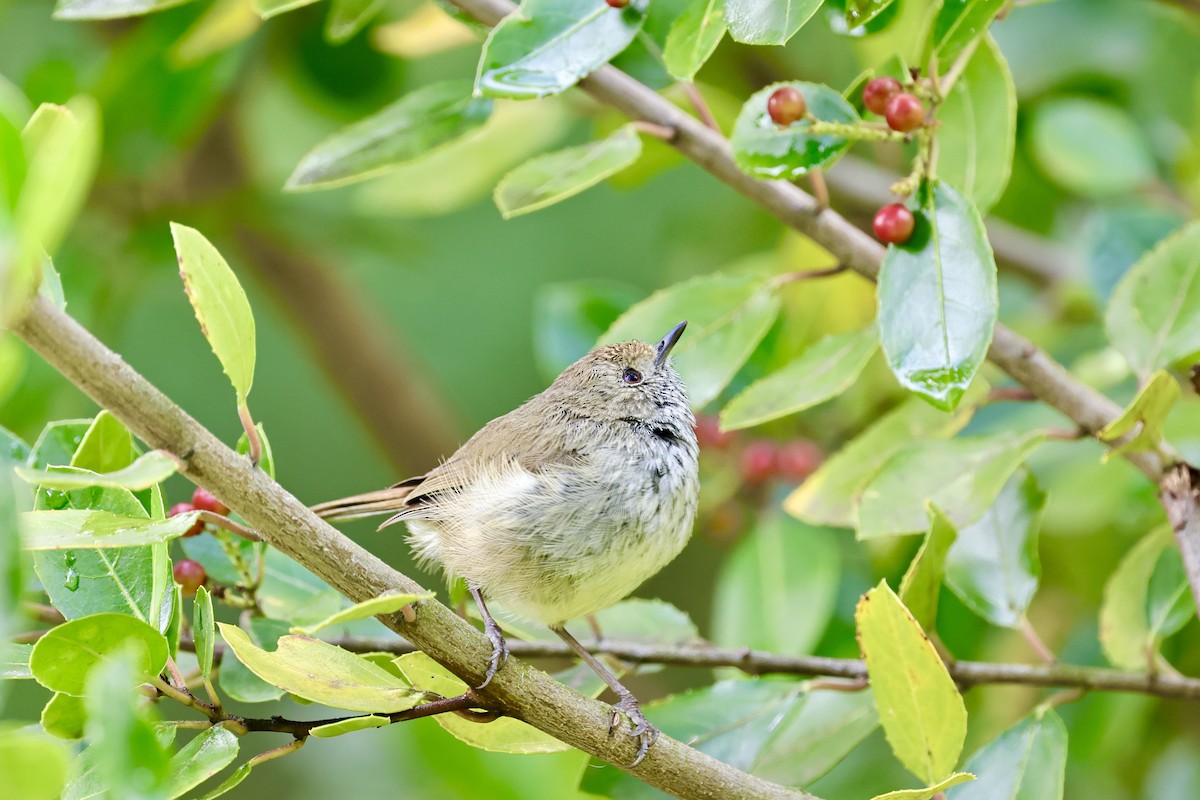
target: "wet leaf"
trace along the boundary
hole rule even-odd
[[[996,265],[980,216],[973,206],[945,183],[934,181],[924,183],[916,194],[912,209],[917,222],[911,238],[903,245],[889,245],[883,262],[878,285],[879,319],[882,346],[888,363],[901,385],[940,408],[953,411],[987,355],[998,313]]]
[[[726,0],[726,18],[733,40],[747,44],[770,45],[782,45],[788,42],[821,6],[822,0]]]
[[[793,179],[804,175],[812,169],[830,165],[852,145],[850,140],[829,134],[813,135],[808,133],[809,121],[803,120],[788,126],[779,126],[767,112],[767,100],[775,91],[786,86],[798,89],[805,98],[809,112],[823,122],[853,124],[859,121],[858,113],[838,92],[824,85],[795,81],[770,85],[753,94],[745,103],[736,121],[731,139],[735,160],[740,168],[755,177]]]

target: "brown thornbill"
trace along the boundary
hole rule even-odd
[[[493,650],[481,688],[487,685],[508,655],[503,635],[486,608],[485,596],[524,618],[546,624],[592,667],[620,698],[613,711],[612,731],[624,712],[639,743],[635,766],[659,734],[643,715],[634,696],[564,628],[566,622],[613,606],[680,553],[691,533],[698,497],[698,445],[684,385],[668,358],[686,326],[683,321],[654,346],[634,341],[598,347],[564,370],[549,387],[513,411],[488,423],[440,466],[383,490],[321,504],[313,510],[332,521],[389,513],[381,528],[403,520],[409,526],[409,542],[421,560],[440,565],[449,576],[464,578],[478,606]]]

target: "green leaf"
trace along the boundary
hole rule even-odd
[[[939,794],[949,788],[975,779],[974,775],[968,772],[955,772],[946,778],[933,785],[919,789],[898,790],[876,796],[873,800],[929,800],[938,796],[945,796]]]
[[[570,749],[568,745],[525,723],[510,717],[502,717],[484,725],[450,714],[441,714],[434,717],[439,724],[458,739],[472,746],[488,751],[521,754],[561,752]],[[469,687],[462,681],[421,651],[402,655],[394,661],[405,677],[416,690],[435,693],[444,697],[452,697],[465,693]]]
[[[199,512],[189,512],[160,520],[124,516],[104,511],[72,510],[54,511],[41,510],[22,513],[22,528],[25,533],[24,549],[37,551],[46,550],[70,550],[80,548],[124,548],[165,542],[182,535],[194,524]]]
[[[1196,612],[1185,568],[1178,548],[1168,547],[1159,555],[1151,575],[1147,591],[1146,610],[1149,634],[1156,639],[1166,638],[1181,629]]]
[[[315,727],[310,730],[310,734],[319,738],[330,738],[365,729],[381,727],[391,724],[391,720],[387,716],[367,715],[351,718]]]
[[[830,165],[853,144],[849,139],[827,134],[813,136],[807,132],[810,126],[807,118],[789,126],[779,126],[767,112],[767,100],[778,89],[785,86],[795,88],[804,95],[810,113],[822,122],[852,124],[859,122],[858,112],[838,92],[824,85],[793,81],[772,84],[755,93],[744,104],[735,123],[731,140],[735,160],[740,168],[755,177],[771,179],[795,179],[815,168]]]
[[[253,768],[255,762],[253,760],[245,762],[241,765],[224,781],[216,788],[202,796],[199,800],[212,800],[226,794],[239,785],[248,777]]]
[[[901,385],[940,408],[953,411],[987,354],[997,317],[998,307],[995,261],[978,211],[955,191],[940,181],[927,181],[918,189],[912,209],[917,222],[912,236],[906,244],[889,246],[882,264],[877,292],[882,346],[888,363]]]
[[[29,667],[29,660],[33,645],[4,641],[0,641],[0,679],[28,679],[33,677]]]
[[[178,460],[165,451],[153,450],[141,456],[131,464],[121,469],[102,474],[89,471],[69,471],[52,468],[41,470],[18,466],[16,474],[31,485],[61,490],[97,486],[115,488],[124,488],[134,491],[144,490],[163,481],[180,469]]]
[[[213,606],[211,596],[206,587],[200,586],[197,591],[193,605],[193,639],[199,671],[204,678],[209,678],[213,667],[215,638],[214,617]]]
[[[970,420],[974,409],[967,404],[961,405],[956,415],[940,411],[919,400],[910,399],[877,420],[861,434],[827,460],[784,501],[784,510],[809,524],[851,528],[856,524],[855,508],[862,492],[881,467],[904,446],[915,440],[935,439],[953,436]]]
[[[1193,362],[1200,353],[1200,250],[1200,222],[1191,224],[1165,239],[1139,261],[1117,284],[1106,312],[1105,325],[1109,339],[1139,376],[1145,378],[1157,369],[1170,367],[1178,362]]]
[[[521,99],[542,97],[563,92],[621,52],[631,43],[644,23],[646,3],[639,0],[622,9],[612,9],[602,0],[524,0],[519,7],[493,28],[484,45],[475,80],[476,95]]]
[[[326,20],[325,35],[328,42],[335,44],[340,44],[350,39],[386,6],[385,0],[333,0]]]
[[[770,781],[792,786],[809,784],[828,772],[879,725],[870,693],[806,692],[802,683],[758,679],[721,681],[714,685],[666,697],[644,707],[647,714],[662,731],[730,765]],[[590,795],[600,795],[627,800],[650,800],[662,797],[661,793],[618,769],[593,759],[584,772],[579,788]]]
[[[643,151],[641,141],[632,124],[620,128],[607,138],[587,144],[535,157],[505,175],[495,189],[494,200],[504,218],[508,219],[548,207],[580,193],[634,163]]]
[[[1114,208],[1099,208],[1089,215],[1082,235],[1088,277],[1099,299],[1107,303],[1119,281],[1142,256],[1166,237],[1181,227],[1184,221],[1176,212],[1162,210],[1151,206],[1127,205]]]
[[[202,731],[172,756],[169,766],[170,777],[166,786],[167,797],[176,798],[190,791],[222,770],[236,758],[239,748],[238,737],[225,727],[215,726]]]
[[[954,187],[977,208],[980,214],[986,214],[1001,196],[1010,177],[1016,138],[1017,108],[1016,89],[1006,61],[993,40],[985,36],[937,112],[939,125],[937,133],[938,154],[937,171],[939,178]]]
[[[845,18],[847,29],[853,29],[868,24],[892,4],[895,0],[845,0]]]
[[[62,420],[47,424],[36,441],[28,457],[28,466],[39,468],[54,465],[70,465],[74,454],[93,423],[91,419],[80,420]]]
[[[81,740],[85,733],[86,712],[83,698],[59,692],[53,695],[42,710],[40,721],[42,729],[51,735],[61,739],[70,740]]]
[[[666,68],[673,77],[682,81],[692,81],[697,73],[713,53],[726,33],[727,28],[724,15],[725,9],[725,0],[690,0],[686,10],[672,23],[663,52],[663,60]]]
[[[39,282],[44,254],[53,254],[82,206],[94,175],[99,151],[100,130],[98,105],[91,97],[77,96],[63,106],[44,104],[35,112],[22,135],[28,155],[27,170],[13,215],[13,225],[16,238],[14,254],[0,261],[0,325],[7,325],[31,297]]]
[[[258,703],[276,700],[283,696],[284,690],[261,679],[247,668],[230,649],[226,649],[222,657],[218,677],[218,681],[221,692],[234,700],[246,703]],[[287,633],[289,625],[284,621],[260,617],[254,617],[249,620],[249,634],[253,642],[260,647],[274,648],[279,638]]]
[[[688,319],[689,327],[673,351],[671,360],[683,378],[693,408],[701,408],[716,398],[750,356],[774,321],[779,309],[779,301],[764,277],[752,274],[728,275],[718,273],[687,281],[659,291],[632,307],[615,322],[600,339],[600,344],[635,339],[655,343],[681,320]]]
[[[420,702],[422,695],[390,673],[352,653],[318,640],[289,635],[280,637],[276,651],[267,651],[255,646],[246,632],[233,625],[218,623],[221,634],[242,663],[261,679],[303,699],[350,711],[391,713],[411,708]]]
[[[946,556],[957,535],[955,527],[937,507],[931,504],[928,508],[930,520],[930,529],[923,543],[907,569],[900,584],[899,597],[918,623],[924,629],[931,630],[935,627],[940,589],[945,571]]]
[[[1137,433],[1127,441],[1108,451],[1101,457],[1105,462],[1116,455],[1157,449],[1163,441],[1163,430],[1168,414],[1181,397],[1180,387],[1173,377],[1165,370],[1158,370],[1153,374],[1120,416],[1112,421],[1096,434],[1104,442],[1113,442],[1122,438],[1137,428]]]
[[[1020,470],[1009,478],[991,506],[978,521],[960,530],[957,539],[951,547],[946,562],[946,583],[968,608],[993,624],[1011,628],[1019,628],[1039,583],[1038,533],[1046,499],[1031,471]]]
[[[721,426],[723,430],[733,430],[755,426],[774,419],[796,413],[838,396],[853,384],[879,346],[878,332],[873,326],[859,331],[831,335],[810,347],[799,357],[778,370],[752,384],[735,397],[721,412]]]
[[[1037,431],[1023,434],[999,434],[942,441],[917,442],[904,447],[879,471],[863,493],[858,510],[858,537],[862,539],[923,532],[928,526],[925,504],[932,501],[960,531],[983,517],[1009,478],[1044,439],[1044,435]]]
[[[967,716],[963,701],[951,676],[924,632],[884,580],[877,587],[867,592],[859,603],[855,615],[859,639],[882,726],[894,754],[909,771],[928,784],[941,780],[952,771],[958,760],[966,733]]]
[[[1038,165],[1053,181],[1069,191],[1087,197],[1101,198],[1127,194],[1155,180],[1156,169],[1148,144],[1128,112],[1108,103],[1082,97],[1053,99],[1039,104],[1034,111],[1028,127],[1029,142]]]
[[[255,12],[264,20],[314,3],[317,0],[252,0],[252,6]]]
[[[429,85],[410,93],[377,113],[353,124],[327,138],[305,155],[288,179],[284,190],[293,191],[330,188],[370,178],[424,155],[477,130],[487,121],[492,109],[491,100],[472,97],[469,83],[462,81],[448,81]]]
[[[31,729],[8,729],[0,732],[0,796],[17,800],[56,800],[60,797],[67,780],[68,768],[68,757],[66,749],[61,743]]]
[[[977,781],[947,794],[948,800],[1062,800],[1068,748],[1067,730],[1058,715],[1046,706],[1042,706],[972,755],[964,767],[978,776]]]
[[[822,0],[726,0],[726,20],[733,40],[747,44],[768,45],[784,45],[814,15],[821,5]]]
[[[841,561],[834,532],[807,526],[779,513],[763,518],[750,535],[739,542],[719,574],[714,599],[714,640],[725,647],[745,647],[790,655],[811,654],[833,615],[841,569]]]
[[[165,666],[168,655],[167,643],[163,635],[146,623],[119,613],[102,613],[68,621],[49,630],[35,644],[30,657],[30,668],[37,682],[53,691],[74,695],[83,694],[89,672],[99,663],[124,651],[135,676],[133,685],[158,675]]]
[[[185,288],[204,334],[236,391],[239,404],[244,403],[253,383],[256,348],[254,318],[246,295],[233,271],[213,245],[197,230],[172,222],[170,227]]]
[[[415,594],[392,591],[341,610],[314,624],[303,626],[292,626],[291,633],[311,636],[321,630],[331,626],[368,618],[378,615],[393,613],[410,604],[434,598],[435,592],[430,592]]]
[[[164,787],[169,778],[170,755],[156,732],[154,714],[144,699],[136,695],[133,687],[144,677],[136,654],[118,654],[97,664],[88,677],[84,702],[87,721],[85,731],[99,783],[108,791],[103,796],[133,800],[165,798]]]
[[[1145,670],[1156,665],[1159,658],[1158,649],[1161,631],[1151,629],[1149,614],[1156,607],[1161,608],[1164,603],[1151,604],[1151,583],[1164,552],[1174,546],[1170,526],[1163,526],[1149,533],[1127,553],[1106,584],[1100,615],[1100,641],[1106,656],[1113,665],[1126,670]],[[1166,621],[1166,615],[1158,613],[1158,621]],[[1161,588],[1157,593],[1160,598],[1163,594]]]
[[[990,24],[1003,7],[1006,0],[945,0],[937,14],[929,43],[943,70],[949,69],[953,60],[973,41],[987,34]]]
[[[182,5],[192,0],[58,0],[52,17],[61,20],[89,20],[112,19],[139,16]]]
[[[265,553],[264,579],[259,589],[258,596],[263,609],[268,616],[287,620],[295,624],[310,624],[326,618],[344,607],[345,601],[339,593],[318,577],[302,566],[277,550],[269,547]]]
[[[91,423],[70,460],[70,466],[88,470],[99,474],[108,473],[121,470],[131,465],[136,457],[136,449],[132,435],[126,426],[106,410],[102,410]]]

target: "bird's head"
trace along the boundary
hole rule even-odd
[[[601,346],[568,367],[555,381],[549,392],[560,402],[570,403],[573,411],[593,419],[607,421],[624,420],[653,424],[685,422],[691,425],[691,415],[683,382],[669,360],[669,355],[686,327],[686,321],[678,324],[656,345],[632,341]]]

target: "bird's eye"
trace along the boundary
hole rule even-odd
[[[642,382],[643,378],[640,372],[630,367],[631,368],[625,368],[622,375],[623,382],[628,385],[636,385]]]

